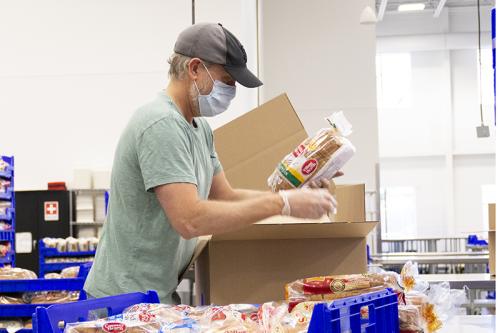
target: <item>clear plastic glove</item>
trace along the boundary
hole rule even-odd
[[[284,202],[284,207],[281,215],[287,215],[299,218],[317,219],[330,212],[336,208],[337,202],[328,190],[324,189],[310,189],[305,188],[299,189],[281,191],[279,192]]]

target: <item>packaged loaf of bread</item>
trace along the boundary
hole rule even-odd
[[[423,333],[425,332],[423,323],[419,308],[413,305],[399,305],[398,307],[399,325],[400,333]]]
[[[0,320],[0,329],[3,329],[10,333],[11,332],[16,332],[24,328],[24,324],[22,320]]]
[[[354,274],[350,275],[343,275],[315,277],[297,280],[285,286],[285,298],[289,301],[290,311],[298,304],[305,301],[329,301],[342,298],[356,296],[365,293],[377,291],[381,290],[385,288],[383,281],[373,278],[369,275],[365,274]]]
[[[78,300],[78,294],[74,292],[62,291],[44,291],[40,292],[31,293],[30,302],[32,304],[56,304],[73,302]]]
[[[23,304],[27,304],[30,302],[27,302],[23,299],[22,295],[19,295],[19,297],[13,296],[4,295],[0,295],[0,304],[6,305]]]
[[[57,273],[48,273],[44,275],[44,278],[47,279],[60,279],[62,278],[61,274]]]
[[[80,266],[72,266],[66,268],[61,271],[61,277],[64,278],[77,278],[79,274]]]
[[[16,267],[0,267],[0,280],[18,280],[33,279],[37,279],[37,275],[33,272],[28,270]]]
[[[331,128],[324,128],[320,130],[313,136],[308,138],[304,141],[292,152],[288,155],[284,157],[268,180],[268,186],[275,192],[282,190],[298,188],[303,186],[307,187],[309,182],[325,178],[332,179],[337,172],[352,158],[355,152],[355,148],[350,141],[346,138],[352,131],[352,126],[344,116],[342,112],[338,112],[326,119],[331,124]]]

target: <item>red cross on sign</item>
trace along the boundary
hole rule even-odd
[[[44,202],[44,216],[45,216],[44,220],[47,221],[59,221],[59,202],[57,201],[50,201],[48,202]]]

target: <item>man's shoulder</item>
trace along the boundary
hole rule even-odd
[[[129,124],[129,126],[133,127],[135,132],[140,136],[145,132],[156,124],[161,123],[170,124],[171,127],[181,129],[183,126],[182,119],[179,113],[176,109],[175,106],[166,99],[158,98],[138,108],[135,112]]]

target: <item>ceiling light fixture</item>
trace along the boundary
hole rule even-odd
[[[411,3],[407,4],[402,4],[398,6],[398,11],[402,12],[415,11],[421,11],[425,9],[425,4],[423,3]]]

